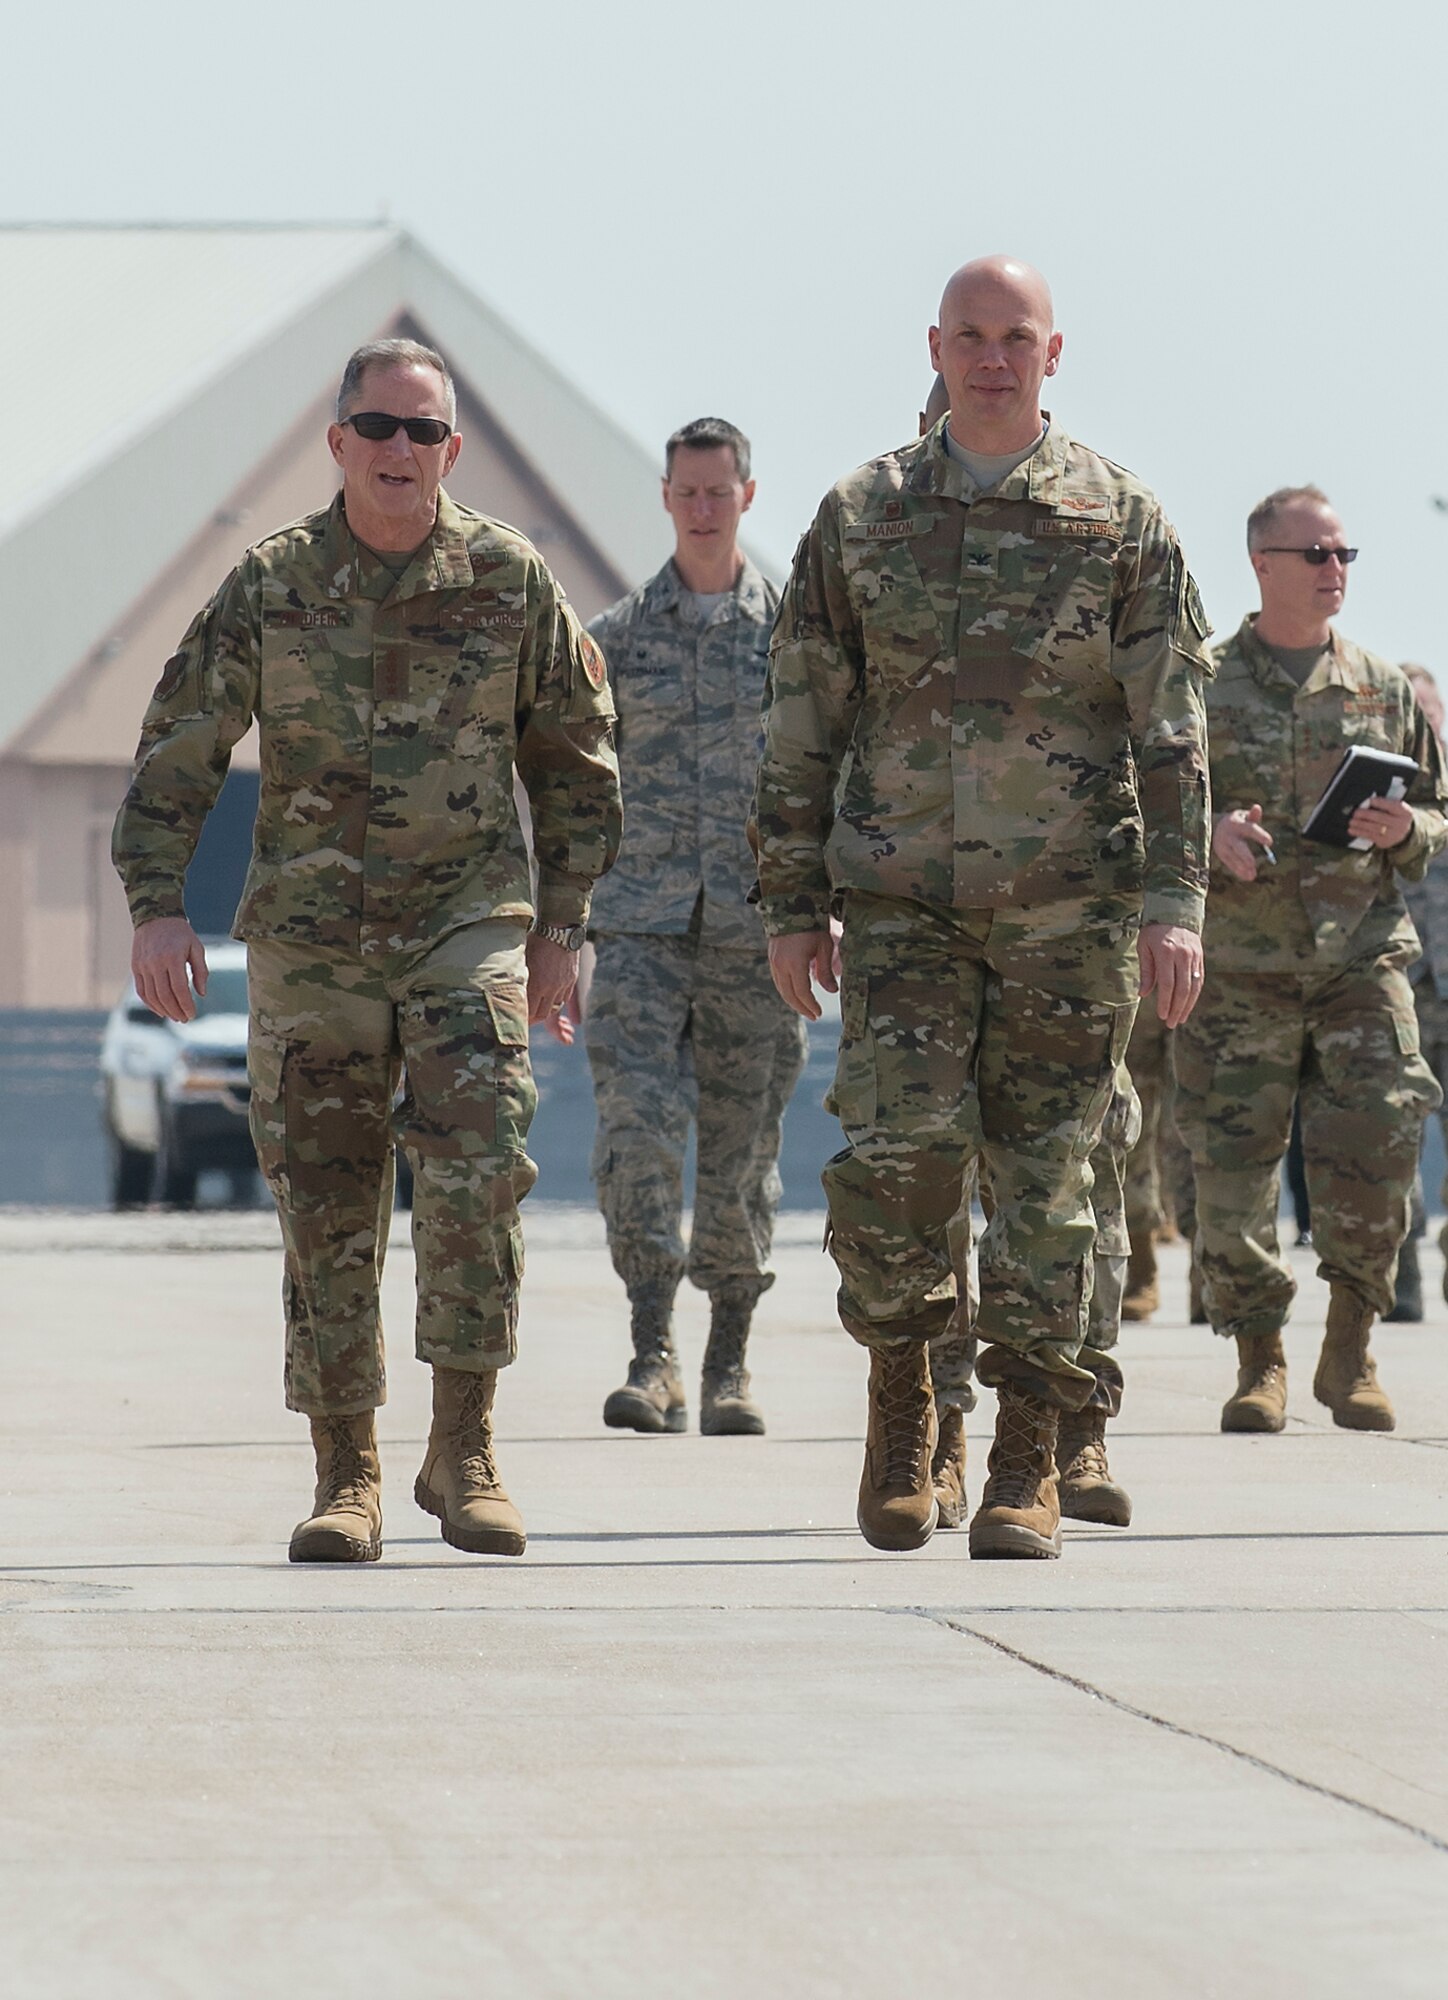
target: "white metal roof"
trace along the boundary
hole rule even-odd
[[[107,638],[120,614],[331,383],[350,349],[409,315],[447,354],[454,369],[630,585],[653,571],[668,551],[657,496],[658,464],[411,237],[386,223],[351,226],[70,227],[0,226],[0,295],[10,306],[0,326],[0,378],[25,389],[14,397],[0,468],[0,750],[81,658]]]
[[[4,454],[0,456],[0,538],[197,393],[238,358],[396,241],[396,232],[383,226],[314,229],[0,228],[0,293],[10,304],[0,330],[0,368],[7,383],[27,385],[7,414]]]

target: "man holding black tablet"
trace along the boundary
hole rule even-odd
[[[1223,1430],[1281,1431],[1286,1416],[1286,1372],[1280,1333],[1297,1287],[1277,1242],[1278,1177],[1299,1095],[1319,1273],[1331,1286],[1327,1332],[1313,1387],[1340,1427],[1390,1431],[1395,1420],[1367,1347],[1372,1320],[1390,1308],[1424,1116],[1441,1102],[1439,1089],[1421,1055],[1408,967],[1420,949],[1397,879],[1416,881],[1448,840],[1443,762],[1437,741],[1403,673],[1334,632],[1355,551],[1325,495],[1312,486],[1277,490],[1248,517],[1248,546],[1263,606],[1214,652],[1217,676],[1206,689],[1215,826],[1204,942],[1207,976],[1200,1005],[1178,1033],[1178,1123],[1194,1157],[1201,1270],[1212,1326],[1239,1345],[1239,1386],[1222,1411]],[[1302,832],[1351,748],[1412,760],[1405,797],[1369,796],[1329,841]]]

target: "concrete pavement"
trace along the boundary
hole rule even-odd
[[[1281,1438],[1224,1438],[1215,1423],[1232,1374],[1228,1349],[1186,1323],[1183,1257],[1167,1252],[1166,1308],[1124,1340],[1129,1392],[1112,1455],[1137,1504],[1132,1530],[1070,1529],[1061,1563],[972,1564],[957,1533],[908,1558],[870,1552],[852,1525],[863,1421],[863,1359],[837,1328],[815,1219],[787,1217],[776,1288],[763,1303],[754,1377],[771,1426],[763,1441],[605,1433],[597,1412],[624,1365],[623,1303],[592,1214],[532,1205],[522,1358],[500,1388],[501,1465],[531,1533],[523,1560],[473,1560],[448,1549],[409,1497],[426,1425],[427,1376],[410,1356],[411,1257],[399,1243],[388,1268],[393,1390],[382,1420],[387,1554],[376,1568],[291,1568],[284,1545],[311,1492],[306,1425],[280,1408],[279,1269],[270,1217],[0,1217],[0,1677],[0,1994],[63,1996],[408,1995],[460,1986],[497,1996],[833,1996],[1052,1991],[1138,1996],[1440,1996],[1448,1985],[1448,1309],[1435,1297],[1427,1326],[1382,1328],[1375,1346],[1401,1425],[1391,1437],[1337,1433],[1309,1393],[1326,1296],[1300,1252],[1303,1293],[1289,1339],[1292,1422]],[[704,1301],[686,1297],[681,1335],[691,1378],[703,1346]],[[992,1398],[971,1418],[971,1491],[979,1494]]]

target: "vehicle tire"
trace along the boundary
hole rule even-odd
[[[150,1200],[155,1168],[155,1156],[127,1146],[112,1132],[110,1136],[110,1183],[112,1208],[118,1211],[146,1206]]]
[[[195,1207],[198,1170],[184,1158],[177,1145],[175,1133],[164,1117],[161,1123],[161,1142],[155,1161],[155,1197],[165,1208],[190,1209]]]

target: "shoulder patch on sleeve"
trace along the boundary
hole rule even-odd
[[[606,681],[606,665],[603,653],[591,634],[584,630],[580,639],[580,656],[587,679],[594,690],[602,690]]]
[[[185,677],[189,656],[182,650],[172,655],[165,665],[152,697],[157,702],[166,702],[179,690]]]

